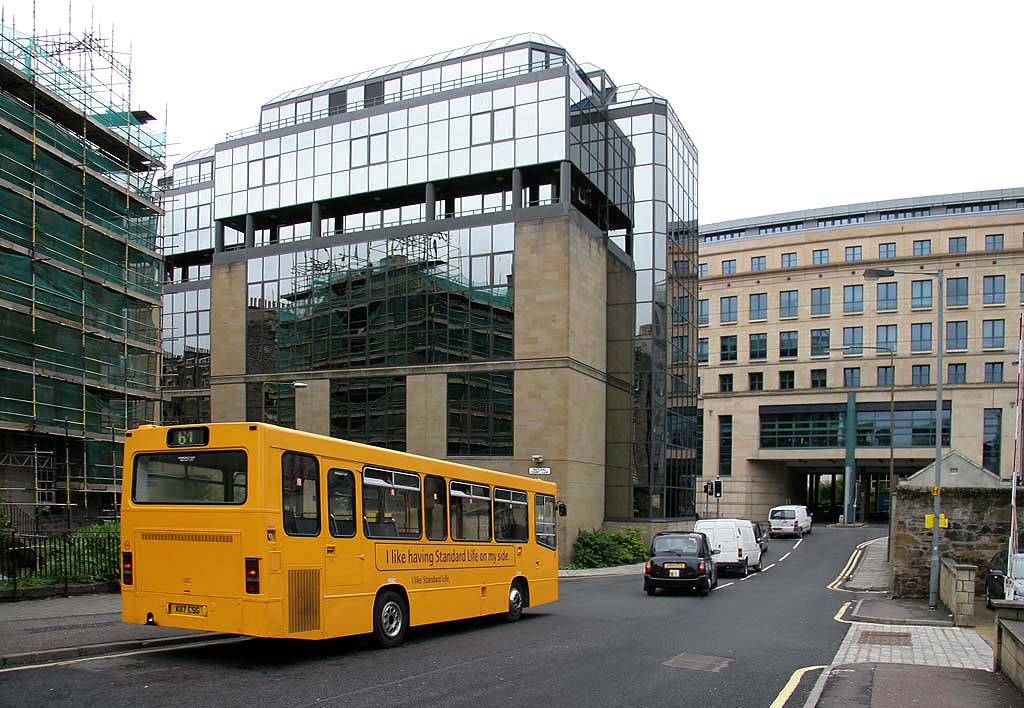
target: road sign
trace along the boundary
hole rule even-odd
[[[927,529],[934,528],[934,514],[925,514],[925,528]],[[939,524],[941,528],[948,528],[948,521],[944,513],[940,513]]]
[[[529,475],[550,475],[552,470],[548,467],[529,467]]]
[[[940,487],[938,486],[932,486],[931,488],[932,492],[932,496],[939,496],[940,492]]]

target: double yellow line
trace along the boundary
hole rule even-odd
[[[866,547],[885,539],[887,537],[883,537],[860,543],[854,550],[846,564],[835,579],[825,587],[829,589],[842,591],[854,592],[841,587],[849,573],[857,566]]]

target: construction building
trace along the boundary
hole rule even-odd
[[[696,150],[667,100],[638,85],[617,86],[601,68],[575,62],[566,50],[542,35],[521,35],[450,51],[289,91],[264,104],[259,123],[177,163],[162,182],[164,221],[162,251],[167,260],[163,316],[164,422],[260,419],[341,437],[521,474],[547,467],[570,509],[560,543],[570,546],[577,529],[624,523],[659,528],[693,518],[697,454],[696,360],[691,351],[669,349],[671,322],[696,324]]]
[[[852,469],[857,520],[887,518],[891,480],[904,479],[936,461],[937,382],[942,381],[942,455],[956,454],[1008,481],[1012,475],[1019,326],[1024,298],[1024,189],[1016,188],[860,203],[722,222],[701,227],[699,339],[705,479],[723,478],[722,514],[763,520],[773,505],[805,502],[822,522],[843,514],[846,467]],[[967,472],[953,463],[941,471],[946,484]]]
[[[117,518],[123,432],[136,424],[157,421],[161,257],[157,247],[158,208],[154,200],[155,177],[163,165],[164,137],[146,126],[153,116],[130,107],[131,77],[128,58],[114,51],[109,42],[95,33],[44,35],[24,34],[10,27],[0,27],[0,490],[4,520],[22,530]]]

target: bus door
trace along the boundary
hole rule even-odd
[[[327,487],[327,528],[322,540],[325,568],[325,596],[330,600],[338,596],[353,593],[363,584],[367,557],[367,543],[356,538],[357,522],[356,492],[355,477],[351,470],[330,466],[326,473]]]
[[[281,544],[284,556],[286,620],[288,633],[309,638],[322,636],[323,558],[323,543],[321,537],[320,486],[319,462],[315,456],[285,451],[281,456],[282,484],[282,526],[285,536]]]

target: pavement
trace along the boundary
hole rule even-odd
[[[913,705],[927,705],[931,707],[986,708],[993,706],[1024,707],[1024,697],[1003,674],[990,672],[993,662],[993,614],[985,609],[982,601],[975,616],[979,626],[975,628],[954,627],[951,616],[945,608],[930,609],[924,599],[893,599],[888,597],[890,568],[885,558],[887,538],[881,538],[862,549],[856,567],[837,589],[860,595],[852,598],[845,613],[838,614],[836,620],[850,625],[847,635],[830,663],[817,679],[803,708],[826,708],[854,706],[869,708],[900,708]]]

